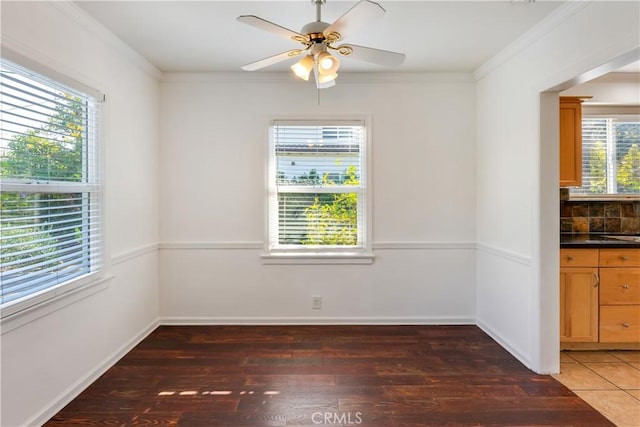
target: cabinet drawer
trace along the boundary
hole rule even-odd
[[[560,267],[594,267],[598,266],[598,249],[560,249]]]
[[[640,267],[640,250],[636,249],[600,249],[599,264],[602,267]]]
[[[600,306],[600,342],[640,342],[640,306]]]
[[[640,304],[640,268],[600,268],[600,305],[625,305]]]

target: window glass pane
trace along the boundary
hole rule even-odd
[[[0,149],[2,160],[0,172],[3,177],[47,181],[64,181],[81,182],[86,175],[85,167],[87,163],[83,157],[88,153],[83,144],[87,139],[87,104],[79,96],[50,84],[46,85],[37,78],[18,71],[3,63],[2,70],[2,91],[0,92],[2,108],[0,135]]]
[[[97,103],[95,99],[66,87],[8,61],[2,59],[0,86],[0,183],[2,187],[0,199],[0,304],[4,309],[11,305],[10,314],[56,295],[63,284],[67,290],[75,285],[71,280],[101,269],[100,208],[100,191],[97,167]]]
[[[0,237],[0,281],[2,285],[2,302],[6,303],[90,272],[91,252],[89,227],[96,218],[91,216],[89,194],[84,193],[56,194],[2,192],[1,199],[0,221],[2,233]]]
[[[618,192],[622,194],[640,194],[640,122],[618,122],[615,129],[616,139],[617,177]]]
[[[363,247],[364,188],[363,171],[364,125],[358,121],[343,122],[327,122],[314,124],[308,121],[304,123],[289,122],[277,123],[272,128],[272,189],[270,201],[270,248],[291,249],[346,247]]]
[[[330,246],[357,245],[358,227],[358,195],[354,193],[280,193],[278,197],[279,211],[279,244],[283,245]]]
[[[584,118],[582,122],[583,174],[582,187],[570,189],[572,194],[593,195],[620,194],[640,194],[640,121],[624,121],[616,118],[598,117],[596,118]]]

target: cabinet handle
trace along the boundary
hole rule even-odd
[[[630,324],[625,322],[626,323],[622,323],[622,326],[625,328],[629,328],[630,326]]]
[[[567,259],[568,261],[572,261],[573,260],[573,256],[569,255],[568,254]]]
[[[623,254],[620,258],[624,261],[627,261],[628,260],[628,256],[624,255]]]
[[[595,280],[594,287],[598,287],[598,286],[600,282],[599,276],[595,273],[593,273],[593,276]]]
[[[629,285],[627,284],[623,284],[621,285],[622,289],[629,289]]]

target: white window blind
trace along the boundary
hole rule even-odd
[[[366,199],[365,125],[363,121],[334,121],[274,121],[271,130],[271,148],[269,214],[269,246],[271,250],[298,251],[325,249],[339,250],[365,247]]]
[[[100,270],[102,259],[100,185],[98,169],[98,102],[95,98],[58,83],[2,58],[0,85],[0,182],[1,186],[0,229],[0,307],[25,307],[70,289],[79,283],[78,278],[90,275]]]
[[[582,187],[570,189],[572,194],[583,195],[640,195],[640,122],[635,116],[604,116],[592,117],[584,116],[582,123],[582,143],[583,151],[582,164],[583,172]]]

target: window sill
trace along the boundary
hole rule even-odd
[[[294,253],[289,252],[285,253],[271,253],[261,255],[262,264],[293,264],[304,265],[357,264],[372,264],[375,257],[373,253],[332,253],[328,252],[322,253]]]
[[[632,195],[628,194],[626,195],[617,195],[613,194],[609,195],[577,195],[569,194],[569,201],[617,201],[621,202],[626,201],[640,201],[640,195]]]
[[[2,310],[2,318],[0,323],[2,335],[40,318],[50,314],[78,301],[103,290],[107,288],[108,283],[116,276],[112,275],[97,276],[87,277],[82,280],[80,285],[65,292],[55,292],[49,293],[47,298],[28,306],[21,308],[13,306],[9,306]]]

